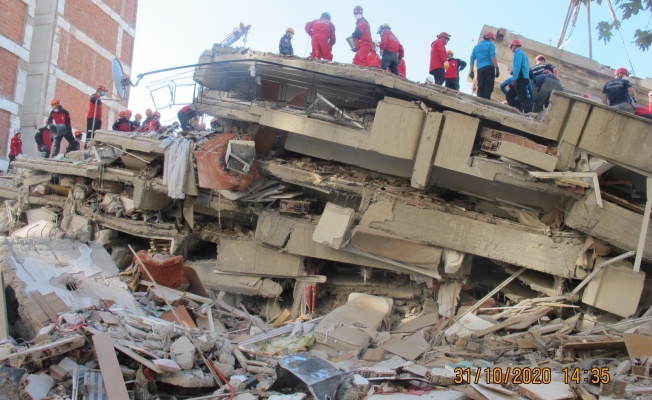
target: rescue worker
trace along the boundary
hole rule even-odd
[[[221,127],[221,122],[219,118],[215,117],[210,121],[210,123],[211,129],[215,130]]]
[[[373,42],[372,40],[370,26],[366,19],[363,16],[363,9],[360,5],[355,6],[353,11],[356,21],[356,28],[352,34],[355,44],[355,49],[351,49],[357,52],[353,60],[353,65],[367,66],[366,62],[373,46]]]
[[[377,33],[381,35],[380,49],[382,53],[381,62],[381,69],[386,71],[389,67],[390,71],[396,75],[399,75],[398,66],[404,55],[404,50],[399,40],[391,31],[391,27],[386,23],[379,27]]]
[[[193,130],[190,124],[190,120],[202,114],[195,109],[190,106],[192,105],[188,105],[181,108],[177,114],[180,123],[181,129],[185,131],[189,131]]]
[[[519,108],[521,112],[528,113],[532,111],[532,100],[527,95],[527,87],[530,80],[529,75],[529,61],[526,54],[522,50],[522,42],[517,39],[511,41],[509,46],[514,54],[513,61],[513,67],[512,67],[516,93],[519,99]]]
[[[494,32],[488,32],[483,36],[484,40],[476,45],[472,52],[470,60],[470,69],[468,77],[472,80],[476,79],[474,68],[477,68],[477,96],[485,99],[490,100],[494,87],[495,78],[499,77],[499,69],[496,57],[496,49],[493,42],[496,38]]]
[[[448,58],[446,52],[446,45],[450,39],[450,35],[445,32],[441,32],[437,37],[437,39],[431,43],[430,64],[429,73],[433,76],[435,84],[442,85],[444,84],[446,71],[449,66]]]
[[[507,103],[510,107],[520,108],[519,104],[519,100],[515,88],[515,84],[512,83],[514,79],[513,76],[509,76],[500,86],[500,89],[505,95]],[[528,98],[534,99],[534,90],[531,82],[528,83],[527,92]],[[508,67],[508,72],[512,75],[513,71]]]
[[[106,95],[108,90],[104,85],[100,84],[97,88],[96,92],[91,95],[89,105],[89,110],[87,114],[87,133],[86,140],[90,141],[94,135],[94,130],[101,129],[102,121],[102,103],[100,98]]]
[[[367,60],[364,64],[373,68],[380,68],[381,66],[381,58],[379,54],[380,50],[380,42],[376,41],[373,42],[374,45],[371,50]]]
[[[405,60],[403,57],[400,61],[398,68],[399,74],[400,77],[406,78],[406,67]]]
[[[134,120],[132,122],[131,120],[132,131],[137,131],[141,126],[142,115],[140,113],[136,113],[134,116]]]
[[[460,87],[459,82],[459,72],[463,70],[467,66],[466,62],[460,59],[454,58],[454,53],[451,49],[446,51],[449,66],[445,74],[445,87],[453,89],[458,91]]]
[[[544,107],[548,107],[549,103],[549,99],[553,90],[563,91],[563,86],[557,77],[549,69],[544,69],[542,73],[536,76],[533,80],[536,90],[533,112],[537,113],[543,110]]]
[[[312,52],[309,58],[332,61],[333,57],[332,52],[332,46],[336,43],[335,28],[331,21],[331,15],[327,12],[322,13],[320,18],[306,23],[305,28],[306,33],[311,37]]]
[[[119,117],[112,126],[113,131],[130,132],[132,126],[130,120],[132,114],[130,110],[124,110],[119,112]]]
[[[14,134],[10,142],[9,161],[10,163],[15,160],[17,156],[22,154],[22,149],[21,130],[17,129]]]
[[[287,28],[285,35],[280,38],[279,45],[279,53],[282,55],[287,55],[292,56],[294,55],[293,50],[292,42],[291,41],[294,35],[294,29],[290,27],[291,28]]]
[[[64,137],[69,145],[75,146],[76,142],[72,133],[71,122],[69,112],[62,107],[59,99],[57,97],[51,101],[52,110],[47,121],[48,127],[54,138],[54,144],[52,150],[52,158],[56,157],[59,153],[61,143]]]
[[[634,112],[634,107],[632,104],[635,100],[635,92],[629,81],[625,78],[629,76],[628,70],[622,67],[615,69],[615,79],[604,85],[602,99],[603,104],[625,111],[630,112]]]
[[[154,116],[154,115],[151,109],[146,109],[145,114],[146,118],[145,119],[142,123],[141,126],[143,127],[149,124],[152,120]]]
[[[37,150],[40,154],[42,158],[49,158],[51,150],[52,144],[52,135],[50,131],[46,125],[38,129],[34,137],[35,142],[37,147]]]
[[[634,106],[634,111],[635,115],[640,116],[640,117],[652,120],[652,110],[649,110],[649,109],[639,105]]]
[[[545,70],[549,70],[554,76],[558,78],[558,73],[559,73],[558,69],[551,64],[547,63],[545,57],[542,55],[537,55],[535,59],[535,64],[530,70],[530,79],[533,80],[538,76],[544,73]]]
[[[82,149],[82,142],[81,144],[82,133],[80,130],[76,130],[73,135],[75,139],[73,143],[68,145],[65,151],[65,154],[69,153],[69,152]]]
[[[159,131],[161,127],[160,120],[160,112],[157,111],[153,113],[152,117],[149,122],[143,124],[143,126],[141,129],[142,132],[157,131]]]

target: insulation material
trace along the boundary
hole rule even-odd
[[[442,257],[442,249],[434,246],[429,246],[378,230],[361,226],[357,226],[353,231],[351,241],[351,246],[358,250],[393,260],[405,264],[412,265],[437,271]]]
[[[444,273],[451,275],[457,273],[463,265],[465,258],[465,253],[452,250],[448,249],[444,249],[443,251]]]
[[[241,191],[247,188],[259,174],[256,166],[252,166],[250,174],[244,174],[228,170],[226,164],[226,159],[227,147],[230,140],[235,138],[237,135],[233,133],[224,133],[219,135],[214,139],[209,141],[203,146],[201,150],[195,152],[199,182],[199,187],[209,189]],[[253,140],[245,137],[240,140]]]

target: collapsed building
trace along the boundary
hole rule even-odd
[[[14,237],[4,241],[5,255],[27,251],[19,246],[46,246],[42,239],[61,238],[102,244],[119,270],[131,269],[142,258],[152,268],[156,253],[166,253],[178,276],[144,272],[146,285],[192,291],[198,304],[214,301],[259,329],[282,315],[281,322],[304,315],[324,315],[315,329],[315,349],[335,359],[350,351],[356,356],[369,345],[388,318],[387,332],[415,334],[391,339],[378,348],[412,361],[425,353],[451,357],[470,354],[493,342],[482,338],[501,329],[538,329],[530,347],[545,357],[560,344],[551,339],[559,330],[595,333],[592,328],[625,318],[627,329],[649,321],[652,290],[647,274],[652,256],[652,239],[645,234],[649,226],[652,123],[568,92],[553,92],[549,107],[536,117],[521,114],[509,107],[435,85],[415,83],[377,70],[217,46],[201,55],[194,77],[202,89],[194,104],[199,111],[221,118],[221,127],[215,131],[164,134],[97,131],[91,149],[68,154],[64,160],[18,157],[0,189],[6,205],[2,227]],[[23,284],[31,279],[24,261],[38,256],[4,256],[3,277],[20,312],[9,321],[10,333],[34,337],[47,323],[32,322],[26,304],[34,304]],[[389,367],[365,367],[357,373],[366,378],[395,376],[399,365],[433,384],[448,382],[446,372],[408,367],[399,362]],[[563,346],[554,360],[571,363],[605,347],[579,345],[585,338]],[[69,301],[62,291],[63,312],[88,307],[110,294]],[[137,326],[162,324],[143,316],[118,316],[128,335]],[[326,381],[307,385],[315,399],[334,394]],[[268,375],[270,365],[252,358],[249,365],[268,370],[247,369],[247,360],[237,359],[242,368]],[[301,379],[295,359],[283,358],[277,363]],[[211,386],[210,367],[191,384]],[[491,323],[475,314],[497,309],[502,312]],[[207,348],[226,346],[223,335],[215,335]],[[134,313],[133,301],[119,296],[122,308]],[[528,389],[518,393],[531,398],[551,398]],[[55,274],[62,289],[79,286]],[[211,332],[227,333],[220,321],[211,322]],[[323,370],[328,368],[312,358],[306,363]],[[466,353],[455,348],[465,336]],[[509,314],[517,307],[528,310],[522,315]],[[160,365],[140,362],[163,373]],[[629,387],[629,394],[650,393]],[[482,398],[493,398],[475,387]],[[426,340],[421,328],[431,329]],[[568,306],[575,315],[563,315]]]

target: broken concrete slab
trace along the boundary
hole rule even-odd
[[[193,343],[185,336],[182,336],[172,344],[170,348],[170,352],[175,355],[175,360],[180,367],[185,370],[190,370],[193,368],[196,349]]]
[[[93,243],[88,245],[76,243],[69,240],[56,240],[1,238],[0,243],[0,252],[3,256],[3,277],[5,285],[13,287],[19,305],[18,312],[22,320],[23,337],[34,337],[42,325],[30,315],[26,305],[29,300],[28,293],[37,291],[46,296],[53,291],[70,309],[98,306],[101,299],[111,299],[121,306],[128,308],[137,314],[143,313],[126,286],[117,276],[118,271],[110,256],[101,245]]]
[[[616,247],[628,251],[637,250],[640,230],[644,216],[607,201],[603,203],[603,207],[589,204],[585,201],[578,201],[572,203],[564,215],[564,223],[570,227],[611,244]],[[643,257],[648,261],[652,260],[652,235],[647,235],[645,243]],[[648,224],[648,230],[652,226],[652,222]]]
[[[392,299],[358,293],[351,293],[346,304],[333,311],[324,317],[315,328],[314,333],[317,342],[339,350],[360,350],[368,346],[371,339],[375,338],[377,332],[383,321],[391,311],[393,303]]]
[[[624,261],[620,261],[604,268],[587,284],[582,297],[582,302],[623,317],[628,317],[632,315],[636,312],[644,286],[646,273],[642,272],[634,272],[631,263]],[[607,260],[599,257],[596,266]]]
[[[312,237],[313,241],[323,244],[335,249],[340,249],[346,245],[350,238],[350,233],[355,217],[355,210],[349,208],[341,207],[332,203],[327,203],[317,225]]]
[[[221,271],[244,274],[259,274],[263,276],[291,277],[307,275],[304,268],[304,257],[279,252],[278,249],[272,248],[252,240],[233,240],[225,239],[220,241],[218,252],[216,268]]]
[[[388,198],[382,198],[370,205],[363,215],[360,225],[380,230],[411,240],[435,246],[446,248],[497,260],[563,277],[581,279],[588,274],[575,266],[576,259],[583,251],[584,238],[552,238],[528,227],[502,220],[499,222],[493,218],[466,211],[447,209],[440,206],[421,204],[423,208]]]
[[[47,374],[30,374],[28,375],[24,375],[21,379],[20,390],[21,394],[20,398],[27,400],[39,400],[48,397],[48,393],[55,385],[55,380]]]

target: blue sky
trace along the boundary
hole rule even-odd
[[[337,42],[333,48],[334,61],[350,63],[354,55],[345,40],[354,30],[355,22],[352,11],[355,5],[361,5],[374,33],[383,22],[389,24],[404,46],[408,80],[423,82],[428,75],[430,44],[439,32],[445,31],[453,36],[446,47],[455,52],[455,56],[467,61],[484,24],[496,26],[541,42],[556,45],[568,7],[568,0],[550,0],[544,3],[530,0],[502,0],[498,1],[474,0],[459,1],[419,0],[391,1],[380,0],[355,2],[340,0],[319,1],[303,0],[266,1],[256,0],[225,1],[217,0],[139,0],[132,76],[134,83],[136,75],[162,69],[197,63],[200,55],[222,39],[241,22],[252,25],[246,45],[256,51],[278,52],[278,40],[289,26],[295,29],[293,44],[295,55],[306,58],[310,53],[309,37],[304,30],[306,22],[318,18],[323,11],[328,11],[336,28]],[[593,39],[593,59],[614,68],[621,66],[631,69],[627,57],[628,51],[637,77],[652,77],[652,52],[642,52],[631,42],[634,30],[650,28],[650,11],[623,22],[621,29],[625,43],[624,47],[616,33],[609,44],[598,41],[595,29],[596,22],[610,18],[605,2],[601,5],[591,4],[591,31]],[[181,70],[171,72],[146,75],[138,86],[131,88],[129,107],[134,113],[143,113],[146,108],[160,108],[163,123],[172,123],[181,104],[168,107],[171,87],[176,93],[175,101],[179,104],[192,102],[191,70]],[[564,49],[588,57],[588,32],[586,10],[582,8],[575,29]],[[470,85],[463,81],[461,90],[470,93]],[[234,45],[244,45],[241,40]]]

